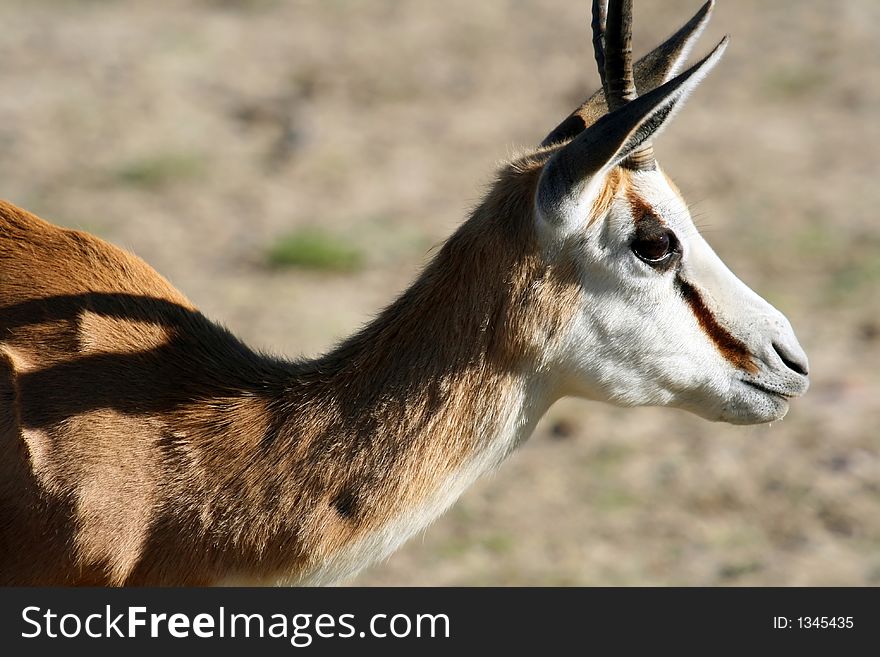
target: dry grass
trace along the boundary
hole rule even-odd
[[[231,0],[86,1],[22,0],[0,3],[4,37],[0,44],[0,194],[55,221],[92,229],[142,255],[204,309],[257,347],[314,355],[366,321],[400,289],[479,197],[495,163],[520,143],[535,143],[596,84],[585,34],[587,3],[573,0],[402,2]],[[656,146],[661,163],[681,186],[706,237],[739,276],[788,314],[811,358],[813,388],[782,423],[746,428],[710,424],[681,412],[655,409],[625,410],[569,400],[555,406],[532,440],[493,477],[480,482],[450,513],[388,561],[361,575],[359,584],[880,584],[880,236],[876,219],[879,85],[868,84],[880,33],[880,5],[870,0],[846,2],[721,2],[700,51],[729,31],[734,39],[723,61]],[[349,239],[366,257],[359,271],[336,277],[265,266],[265,249],[283,235],[314,226]],[[640,0],[636,4],[636,51],[655,44],[695,10],[699,1]]]

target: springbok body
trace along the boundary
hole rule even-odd
[[[710,419],[739,423],[766,422],[781,417],[807,386],[807,361],[784,317],[732,275],[694,229],[684,201],[654,161],[649,142],[719,57],[724,46],[677,77],[676,70],[708,18],[711,3],[659,48],[632,66],[629,54],[630,2],[594,3],[594,41],[603,87],[551,133],[542,146],[501,168],[492,191],[408,290],[361,331],[316,361],[287,362],[257,354],[199,313],[187,299],[141,260],[88,234],[57,228],[7,203],[0,204],[0,584],[209,585],[223,583],[333,583],[389,553],[446,509],[476,477],[498,465],[528,434],[554,400],[572,394],[624,405],[666,405],[684,408]]]

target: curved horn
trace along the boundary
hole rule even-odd
[[[637,97],[632,62],[632,0],[617,0],[609,4],[605,35],[605,75],[608,92],[606,97],[609,111],[614,111]]]
[[[593,35],[592,40],[594,55],[600,77],[602,89],[600,90],[607,99],[608,90],[605,67],[606,66],[605,53],[605,34],[607,18],[607,0],[593,0],[592,7],[592,19],[591,26]]]
[[[714,0],[708,0],[688,22],[664,42],[635,63],[634,70],[635,82],[638,94],[645,94],[672,78],[679,70],[699,36],[707,24],[714,6]],[[605,98],[604,52],[603,47],[605,9],[602,10],[601,32],[597,35],[597,2],[594,0],[593,11],[593,43],[595,55],[604,87],[599,89],[548,134],[540,145],[545,146],[572,138],[607,112],[607,102]]]

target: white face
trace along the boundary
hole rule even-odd
[[[555,364],[562,376],[562,393],[624,405],[662,405],[686,409],[708,419],[741,424],[770,422],[785,416],[790,398],[802,395],[808,388],[807,359],[786,317],[741,282],[722,262],[698,232],[682,199],[659,170],[624,173],[607,213],[586,225],[593,198],[584,198],[568,211],[577,214],[554,226],[544,226],[541,233],[552,237],[553,251],[571,253],[580,267],[583,305],[563,339]],[[592,181],[584,196],[595,195],[604,183]]]

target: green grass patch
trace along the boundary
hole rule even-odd
[[[266,257],[269,266],[276,268],[297,268],[333,272],[353,272],[362,268],[365,260],[362,252],[343,238],[314,229],[304,229],[282,237],[268,249]]]
[[[128,162],[119,168],[116,173],[116,177],[119,182],[132,186],[151,189],[158,188],[177,181],[192,180],[203,176],[206,169],[206,163],[205,158],[199,155],[188,153],[166,153],[146,157]]]
[[[616,511],[626,508],[630,508],[639,503],[639,500],[625,490],[616,489],[602,488],[597,494],[590,498],[589,503],[592,508],[601,511]]]
[[[243,11],[260,11],[274,9],[282,4],[282,0],[203,0],[203,3],[210,8]]]
[[[831,274],[829,286],[834,297],[843,297],[849,299],[863,294],[866,289],[875,289],[880,283],[880,254],[864,253],[858,253],[849,260],[840,264],[836,270]]]
[[[766,77],[764,84],[768,95],[781,99],[801,99],[823,88],[828,80],[827,73],[814,67],[802,66],[796,67],[792,66],[771,71]]]
[[[764,570],[764,564],[757,560],[748,560],[740,562],[731,562],[720,565],[717,573],[719,580],[724,581],[736,580],[742,577],[760,572]]]
[[[507,554],[512,552],[515,546],[515,541],[511,536],[504,534],[495,534],[483,538],[481,542],[484,547],[493,554]]]

